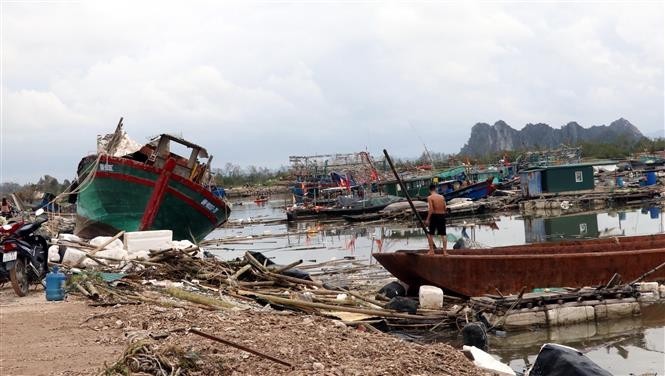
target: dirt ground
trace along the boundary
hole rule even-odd
[[[63,302],[47,302],[43,290],[31,288],[30,294],[22,298],[17,297],[7,282],[0,290],[0,375],[68,375],[82,373],[94,373],[102,368],[104,362],[112,363],[126,349],[124,341],[109,342],[109,336],[122,337],[122,329],[108,328],[104,332],[81,326],[81,322],[96,312],[99,308],[90,307],[76,297]]]
[[[482,375],[460,352],[445,344],[421,345],[400,340],[389,334],[362,331],[322,317],[290,312],[248,310],[212,311],[196,308],[167,308],[151,304],[131,306],[91,307],[82,298],[72,297],[64,302],[47,302],[42,291],[33,291],[26,297],[17,299],[10,287],[0,288],[0,375],[89,375],[98,374],[118,360],[130,343],[145,343],[157,353],[163,350],[192,355],[197,366],[188,369],[189,374],[254,375]],[[249,353],[199,337],[182,329],[193,327],[274,356],[293,365],[289,368]]]

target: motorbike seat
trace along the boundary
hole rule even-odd
[[[28,223],[22,226],[16,231],[16,235],[20,237],[23,237],[29,235],[38,229],[42,224],[48,220],[48,218],[45,217],[41,218],[37,218],[36,222]]]

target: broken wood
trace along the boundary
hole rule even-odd
[[[77,282],[76,281],[73,285],[80,293],[86,297],[91,298],[91,297],[90,293]]]
[[[85,281],[84,285],[85,284],[87,291],[89,291],[90,295],[93,300],[97,300],[100,298],[100,294],[92,283],[91,281]]]
[[[248,293],[258,297],[281,305],[321,309],[330,311],[334,311],[358,313],[374,316],[395,318],[418,319],[430,320],[433,316],[426,316],[407,314],[401,313],[388,310],[372,309],[357,308],[304,301],[285,298],[252,292],[248,292]]]
[[[274,270],[275,273],[279,274],[283,273],[283,272],[301,264],[304,261],[301,259],[286,265]]]
[[[268,269],[254,258],[249,251],[245,253],[245,257],[250,264],[251,264],[258,269],[263,272],[268,272]]]

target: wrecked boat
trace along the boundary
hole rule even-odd
[[[79,182],[75,234],[86,239],[102,235],[114,235],[120,231],[172,230],[174,239],[199,241],[228,219],[231,210],[226,203],[211,191],[210,163],[212,159],[204,148],[175,136],[162,134],[142,146],[130,140],[122,130],[122,118],[114,134],[98,139],[98,153],[84,157],[80,162],[77,170]],[[175,150],[182,154],[189,152],[186,156],[177,155]],[[204,164],[199,158],[208,159]]]
[[[624,282],[628,282],[661,265],[661,268],[649,275],[650,280],[665,280],[665,268],[661,264],[665,263],[665,234],[622,237],[553,243],[545,243],[478,249],[449,250],[447,255],[440,254],[428,255],[427,250],[409,251],[399,251],[392,253],[378,253],[372,254],[392,275],[408,285],[415,292],[420,285],[434,285],[457,295],[472,297],[487,294],[519,294],[524,287],[528,292],[536,288],[559,287],[577,287],[601,285],[607,283],[617,272]]]

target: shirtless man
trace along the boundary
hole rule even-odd
[[[447,243],[446,232],[446,219],[445,221],[446,207],[445,198],[436,192],[436,184],[431,184],[429,188],[430,190],[430,195],[428,198],[428,215],[425,224],[429,226],[429,233],[431,237],[436,233],[441,236],[443,254],[446,254]],[[433,254],[432,248],[427,254]]]

